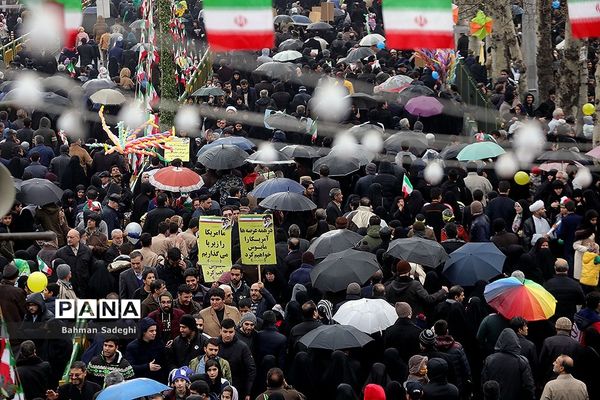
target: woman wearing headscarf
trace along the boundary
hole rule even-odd
[[[522,255],[519,259],[518,265],[520,270],[524,273],[526,278],[532,280],[540,284],[554,276],[554,264],[556,260],[549,247],[549,240],[544,237],[540,237],[530,251]]]
[[[318,302],[317,307],[317,311],[318,311],[321,322],[325,325],[336,324],[333,320],[333,305],[330,300],[323,299]]]
[[[372,209],[376,209],[378,207],[383,206],[384,202],[383,193],[383,186],[378,183],[372,183],[368,189],[368,196],[371,202]]]
[[[406,391],[400,382],[394,380],[387,383],[385,388],[386,400],[406,400]]]
[[[309,398],[313,398],[317,390],[316,386],[317,380],[314,374],[315,369],[310,355],[304,351],[300,351],[295,356],[290,369],[289,374],[287,374],[287,381],[297,390]]]
[[[81,166],[79,156],[72,156],[69,162],[67,170],[64,173],[61,180],[61,186],[63,190],[69,189],[74,190],[79,184],[86,185],[87,183],[87,178],[85,172]]]
[[[339,384],[336,390],[335,400],[358,400],[358,398],[352,387],[348,384],[342,383],[343,384]]]
[[[322,398],[331,398],[335,396],[337,386],[342,383],[345,383],[349,385],[355,390],[359,387],[357,378],[349,356],[342,351],[336,350],[331,354],[330,363],[324,372],[320,383]]]
[[[390,347],[385,349],[383,355],[383,363],[385,364],[387,373],[391,380],[400,382],[404,382],[408,375],[408,367],[402,359],[398,350],[394,347]]]
[[[365,383],[363,387],[369,384],[376,384],[381,386],[385,388],[390,380],[390,378],[387,373],[385,364],[380,363],[376,362],[372,366],[368,376]]]
[[[290,293],[287,289],[287,285],[279,269],[275,266],[266,266],[264,269],[264,286],[275,299],[277,304],[284,304],[284,299],[288,300],[287,299],[287,293]]]
[[[411,217],[411,220],[414,220],[421,211],[422,207],[424,206],[425,202],[424,198],[422,194],[419,190],[414,190],[409,196],[406,207]]]
[[[521,243],[524,243],[523,223],[530,217],[529,206],[528,202],[523,199],[517,201],[514,205],[515,213],[515,217],[509,230],[516,234],[519,238]]]
[[[63,192],[61,200],[61,206],[64,212],[66,221],[69,227],[75,226],[75,220],[77,212],[77,204],[75,194],[72,190],[68,189]]]
[[[595,229],[591,226],[586,226],[580,225],[580,229],[575,232],[573,247],[575,251],[573,270],[573,279],[579,280],[581,276],[583,260],[583,256],[586,252],[597,253],[599,252],[599,247],[596,241]],[[596,216],[591,219],[593,221],[597,221],[597,213],[593,210],[589,210],[586,214],[586,218],[594,212]]]

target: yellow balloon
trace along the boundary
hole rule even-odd
[[[584,115],[589,116],[593,114],[596,110],[594,105],[590,103],[587,103],[582,106],[582,110]]]
[[[525,185],[529,183],[530,179],[529,175],[525,172],[523,171],[519,171],[515,174],[514,179],[514,180],[517,184],[521,185]]]
[[[42,292],[46,287],[48,283],[47,276],[42,272],[37,271],[32,273],[31,273],[27,280],[27,285],[30,290],[35,293]]]

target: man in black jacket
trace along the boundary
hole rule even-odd
[[[322,325],[320,322],[316,304],[312,301],[307,301],[301,306],[302,316],[304,321],[298,324],[291,329],[288,340],[290,352],[291,355],[295,355],[296,350],[296,346],[300,338],[305,335],[305,334]]]
[[[154,236],[158,235],[158,224],[168,218],[172,217],[176,213],[171,208],[167,207],[167,198],[166,194],[162,193],[157,196],[156,203],[157,201],[157,207],[149,212],[147,214],[145,222],[143,229],[144,232],[147,232]]]
[[[56,258],[60,258],[71,267],[72,277],[72,283],[78,298],[87,298],[87,290],[91,274],[90,270],[92,266],[92,254],[90,248],[84,244],[80,244],[80,235],[77,230],[71,229],[67,234],[67,244],[56,251]]]
[[[544,283],[544,288],[554,296],[557,300],[556,311],[552,319],[557,319],[561,317],[566,317],[572,320],[577,310],[577,305],[583,305],[585,301],[584,293],[580,284],[576,281],[568,276],[569,265],[565,259],[559,258],[555,262],[554,268],[556,275]]]
[[[235,336],[235,322],[231,319],[226,318],[222,321],[221,325],[219,347],[220,347],[219,356],[228,361],[231,369],[232,377],[232,383],[238,390],[240,399],[249,400],[252,386],[256,377],[256,365],[249,348]]]
[[[419,335],[422,329],[412,322],[412,308],[407,302],[396,302],[395,307],[398,318],[394,324],[385,331],[384,338],[384,348],[394,347],[398,350],[403,361],[407,364],[411,356],[419,352]]]
[[[46,391],[51,388],[54,383],[50,383],[51,375],[51,369],[50,365],[47,361],[43,361],[36,353],[36,347],[33,341],[27,340],[20,345],[20,352],[16,362],[18,375],[21,381],[25,383],[23,387],[24,394],[26,399],[42,398],[46,398]]]
[[[533,376],[537,376],[538,356],[536,347],[534,343],[525,337],[528,335],[528,326],[527,322],[524,318],[520,317],[515,317],[511,319],[510,324],[511,329],[513,329],[517,335],[521,349],[521,355],[527,358],[529,362],[532,372]]]
[[[319,170],[320,178],[314,181],[313,184],[314,188],[313,199],[318,208],[325,209],[330,199],[330,193],[331,189],[336,188],[340,189],[340,183],[336,180],[328,177],[330,171],[328,165],[322,164]]]
[[[205,342],[208,340],[204,335],[199,334],[194,317],[189,314],[184,314],[181,318],[179,324],[179,329],[180,333],[174,340],[167,352],[167,357],[169,370],[183,366],[189,365],[190,361],[202,354]]]
[[[102,389],[101,386],[86,379],[87,372],[85,363],[76,360],[71,366],[69,376],[70,382],[60,386],[57,392],[53,390],[46,391],[45,397],[49,400],[91,400],[96,396],[93,396]]]

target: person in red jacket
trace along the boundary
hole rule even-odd
[[[147,316],[157,322],[157,330],[160,337],[167,344],[180,334],[180,320],[184,313],[181,309],[173,308],[173,300],[171,295],[169,292],[165,292],[160,295],[159,300],[160,309],[156,310],[151,313]]]

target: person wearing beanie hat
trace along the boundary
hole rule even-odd
[[[256,339],[257,333],[256,327],[257,323],[257,318],[252,312],[248,312],[242,315],[241,319],[236,328],[236,337],[240,340],[245,343],[254,355],[254,344]]]
[[[364,395],[363,399],[366,400],[386,400],[386,398],[385,391],[383,387],[377,384],[374,384],[370,383],[372,384],[367,384],[364,389]]]
[[[398,349],[401,358],[406,363],[411,355],[418,353],[420,351],[419,342],[419,336],[421,329],[411,320],[413,311],[409,303],[403,302],[396,302],[395,307],[398,318],[393,325],[386,330],[384,337],[385,348],[393,347]]]
[[[207,339],[206,337],[198,332],[196,320],[191,314],[183,314],[179,320],[179,330],[180,334],[174,339],[171,345],[169,353],[169,362],[171,367],[179,365],[189,365],[190,361],[203,353],[205,343]]]
[[[158,335],[161,340],[166,343],[176,338],[180,333],[180,320],[184,313],[182,310],[173,307],[173,299],[171,294],[167,290],[158,296],[159,309],[155,310],[147,316],[157,322],[158,331]]]
[[[471,203],[470,208],[471,214],[472,216],[471,229],[470,231],[471,235],[470,242],[489,242],[491,235],[491,226],[490,219],[487,215],[483,213],[483,206],[481,202],[476,200]]]
[[[459,391],[456,386],[448,382],[448,377],[450,366],[447,360],[440,358],[429,358],[427,365],[427,371],[429,381],[423,388],[423,398],[429,399],[459,400]]]
[[[68,264],[60,264],[56,267],[57,283],[59,286],[59,293],[57,297],[59,299],[68,299],[73,300],[77,299],[77,297],[72,284],[71,283],[71,268]]]
[[[423,238],[431,240],[436,240],[435,233],[433,229],[425,223],[425,216],[421,214],[417,214],[413,223],[406,237],[416,237]]]
[[[274,311],[268,310],[263,313],[263,322],[262,329],[256,334],[255,351],[257,365],[261,365],[264,357],[268,355],[274,355],[277,359],[278,365],[285,365],[288,338],[279,331],[276,325],[277,319]]]
[[[420,333],[419,337],[419,341],[423,349],[432,349],[435,344],[435,336],[436,338],[434,331],[431,329],[425,329]]]
[[[499,383],[501,395],[500,399],[535,399],[535,386],[530,365],[527,359],[521,355],[521,348],[518,337],[514,330],[510,328],[504,328],[500,334],[495,345],[495,353],[490,355],[485,359],[481,375],[481,382],[486,382],[493,379]],[[546,366],[541,358],[539,366]]]
[[[185,399],[191,394],[189,389],[191,382],[190,376],[194,373],[187,367],[182,367],[172,370],[168,377],[169,385],[174,388],[164,396],[169,399],[177,399],[175,400]]]
[[[423,385],[427,384],[429,381],[427,374],[428,370],[427,366],[428,360],[427,356],[417,354],[410,357],[408,361],[408,370],[409,374],[406,382],[411,382],[415,381],[420,383]]]

